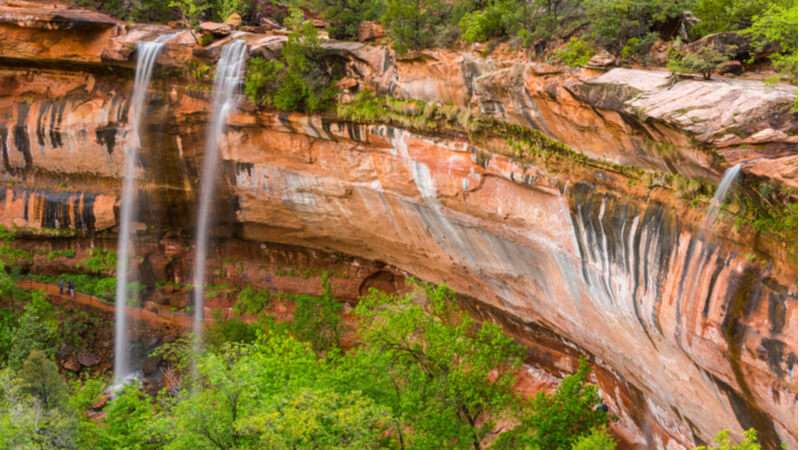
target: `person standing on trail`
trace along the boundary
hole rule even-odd
[[[59,295],[63,295],[64,293],[64,283],[63,279],[59,279],[58,281]]]
[[[74,297],[75,295],[75,286],[73,281],[69,281],[68,284],[69,295],[70,297]]]

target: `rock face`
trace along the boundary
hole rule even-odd
[[[451,104],[493,115],[506,121],[538,129],[593,158],[718,180],[723,168],[738,162],[741,152],[748,152],[752,159],[793,157],[796,163],[797,126],[793,110],[797,89],[788,85],[768,86],[760,82],[744,80],[671,81],[669,73],[617,68],[605,73],[584,70],[568,73],[554,68],[544,69],[539,62],[520,62],[521,58],[500,54],[495,57],[481,57],[474,54],[443,51],[427,51],[413,61],[396,61],[389,55],[370,63],[369,77],[378,90],[397,96]],[[776,131],[772,138],[755,142],[749,139],[768,128]],[[363,60],[364,49],[352,52],[355,58]],[[796,177],[787,184],[796,187]]]
[[[789,112],[796,90],[786,86],[765,86],[746,81],[670,82],[666,74],[618,69],[601,74],[588,71],[570,73],[539,63],[521,63],[509,56],[483,59],[469,53],[427,52],[414,60],[398,61],[389,49],[364,44],[329,42],[324,46],[330,56],[343,58],[357,83],[397,96],[450,104],[540,131],[575,149],[580,157],[546,152],[536,157],[515,150],[504,136],[477,138],[456,130],[406,129],[385,123],[357,124],[330,117],[248,112],[233,114],[221,151],[225,164],[217,203],[218,239],[284,244],[382,262],[390,273],[409,273],[426,280],[445,283],[474,301],[475,314],[500,321],[531,349],[528,362],[558,376],[572,369],[576,354],[590,355],[605,399],[620,420],[614,427],[640,448],[684,448],[708,440],[721,429],[757,428],[767,448],[797,443],[797,271],[787,246],[735,229],[729,216],[711,229],[701,229],[704,212],[663,181],[678,174],[716,180],[728,161],[742,161],[748,177],[763,176],[796,187],[796,127]],[[0,203],[3,223],[29,227],[69,227],[91,236],[93,230],[113,227],[132,73],[99,69],[104,50],[125,48],[131,37],[119,29],[84,42],[85,54],[61,54],[48,70],[35,69],[47,56],[0,47],[0,55],[18,62],[0,67],[0,142],[3,158],[2,178],[10,185]],[[190,82],[157,74],[146,119],[140,169],[142,233],[162,242],[167,234],[190,236],[208,101]],[[259,52],[281,40],[277,37],[235,33]],[[0,31],[24,44],[33,37],[16,25],[0,25]],[[191,54],[191,44],[170,44],[176,53]],[[258,281],[263,272],[244,272],[242,281]],[[648,169],[649,182],[628,174]],[[186,280],[188,268],[170,268]],[[180,254],[180,239],[166,246]],[[67,31],[53,30],[47,39],[56,39]],[[118,52],[120,68],[130,63]],[[381,286],[383,274],[370,281]]]

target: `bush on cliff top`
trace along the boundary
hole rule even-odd
[[[320,49],[317,31],[311,22],[303,19],[303,12],[295,8],[286,22],[292,30],[283,49],[280,60],[268,60],[258,57],[249,59],[245,81],[245,93],[256,105],[275,108],[282,111],[299,111],[309,113],[321,111],[331,106],[336,93],[332,71],[326,64]]]

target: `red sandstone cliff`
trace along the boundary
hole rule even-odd
[[[355,124],[337,117],[243,111],[232,117],[221,155],[226,163],[217,206],[218,236],[306,247],[378,261],[426,280],[447,283],[460,293],[476,299],[476,312],[500,320],[532,349],[528,361],[557,374],[570,370],[571,357],[580,352],[593,356],[603,394],[620,420],[617,427],[643,448],[681,448],[712,437],[719,429],[756,427],[767,442],[797,443],[797,288],[793,245],[774,236],[734,226],[734,218],[724,217],[714,229],[701,232],[705,204],[693,204],[690,178],[718,180],[723,168],[742,161],[749,181],[797,188],[796,121],[791,112],[796,88],[733,80],[671,82],[667,74],[618,68],[605,73],[584,70],[568,72],[501,52],[487,57],[444,51],[427,52],[412,60],[399,61],[389,49],[361,44],[327,42],[329,54],[344,59],[357,85],[395,96],[445,104],[457,115],[470,110],[473,120],[488,117],[538,130],[589,158],[579,158],[539,145],[536,152],[521,152],[500,132],[473,135],[433,110],[428,122]],[[8,186],[0,198],[0,223],[31,228],[70,228],[86,234],[114,228],[134,44],[164,31],[161,27],[126,26],[93,13],[0,5],[0,136],[2,175]],[[166,231],[192,233],[192,212],[208,104],[207,93],[173,71],[157,71],[146,121],[140,175],[144,196],[141,230],[158,236]],[[203,50],[183,31],[158,61],[174,69],[195,56],[212,59],[220,41]],[[259,54],[281,43],[281,37],[240,33]]]

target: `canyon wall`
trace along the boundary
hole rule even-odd
[[[796,243],[737,224],[731,213],[710,228],[703,225],[707,201],[693,201],[733,163],[744,164],[744,188],[760,183],[793,192],[797,185],[796,116],[791,113],[796,88],[742,80],[670,80],[668,74],[627,69],[566,71],[507,52],[489,56],[435,50],[400,61],[389,48],[327,41],[329,56],[344,60],[355,86],[440,106],[410,113],[432,120],[404,123],[388,118],[359,124],[344,117],[260,112],[247,104],[231,118],[221,151],[224,164],[215,208],[217,241],[281,244],[371,261],[360,276],[388,271],[446,284],[472,300],[475,311],[500,321],[531,349],[527,361],[559,376],[573,369],[576,354],[591,356],[604,399],[619,419],[614,428],[640,448],[682,448],[709,441],[718,430],[756,427],[768,448],[797,443],[797,322]],[[6,188],[0,196],[0,223],[27,230],[62,229],[85,239],[114,232],[135,42],[164,31],[157,27],[128,26],[78,12],[4,6],[0,8],[0,36],[19,45],[0,47],[0,144]],[[160,58],[145,119],[139,174],[143,205],[137,229],[142,239],[157,242],[167,235],[184,244],[191,237],[210,86],[191,80],[179,67],[191,58],[212,60],[222,41],[202,49],[183,33]],[[466,126],[441,126],[444,107],[469,121],[494,120],[498,128],[475,134]],[[283,38],[241,33],[256,55]],[[44,37],[64,43],[45,52],[36,44]],[[502,122],[523,129],[517,137],[503,134]]]

